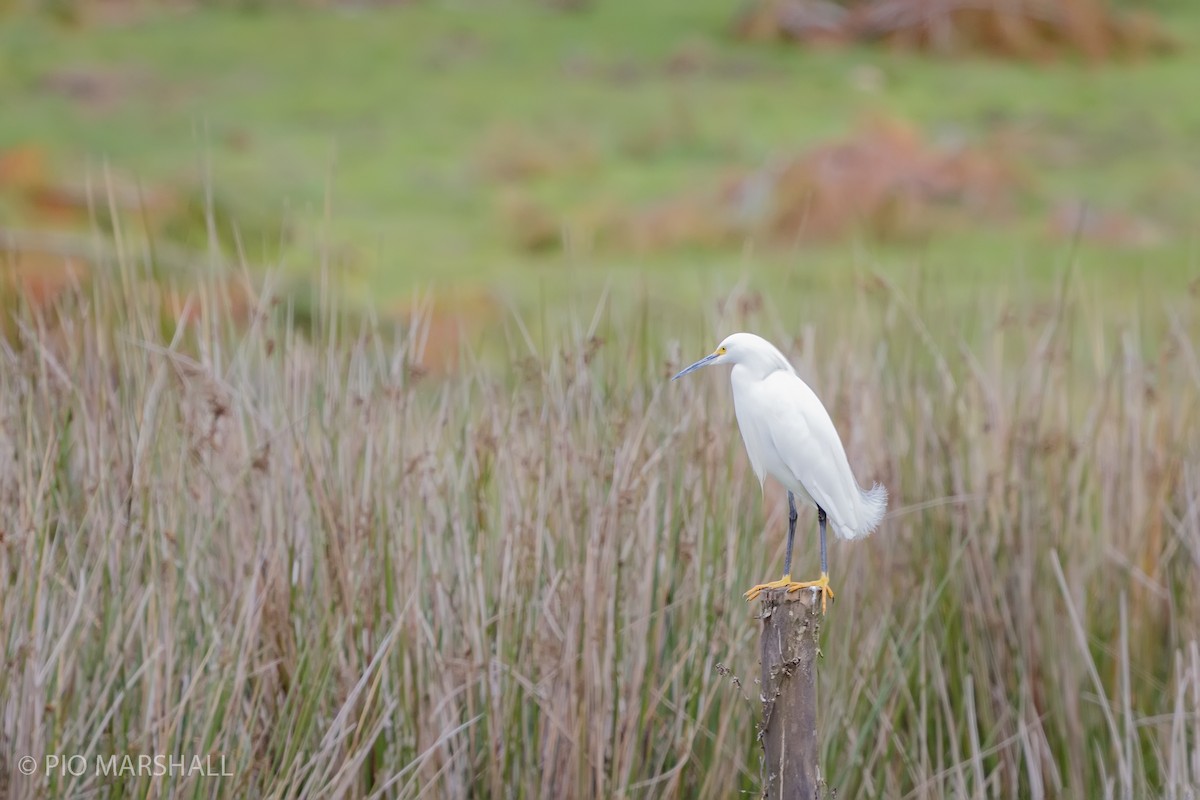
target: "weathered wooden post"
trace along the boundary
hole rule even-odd
[[[816,702],[816,665],[821,614],[819,595],[805,588],[790,594],[782,589],[764,591],[761,595],[761,682],[763,717],[759,730],[759,739],[765,752],[763,797],[772,800],[813,800],[820,797]]]

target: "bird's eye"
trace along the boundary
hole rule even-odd
[[[722,346],[718,348],[717,354],[720,355],[724,355],[726,352],[726,347]]]

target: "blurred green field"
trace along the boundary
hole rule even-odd
[[[1170,56],[1094,66],[1066,62],[1042,67],[984,59],[939,60],[858,48],[825,51],[740,44],[727,35],[735,4],[713,0],[648,4],[616,0],[571,13],[523,2],[422,4],[397,8],[253,12],[208,8],[179,15],[150,15],[124,26],[64,27],[45,17],[9,17],[0,35],[0,144],[44,146],[61,172],[96,174],[103,162],[151,183],[209,184],[243,226],[249,258],[302,273],[325,261],[357,296],[389,306],[419,290],[484,289],[521,306],[571,297],[591,302],[605,285],[687,313],[699,299],[743,281],[806,318],[819,317],[862,276],[876,271],[905,285],[920,275],[951,304],[978,299],[982,288],[1043,288],[1072,259],[1112,314],[1123,315],[1180,294],[1197,275],[1196,234],[1200,205],[1200,105],[1194,102],[1194,76],[1200,73],[1200,10],[1185,3],[1150,4],[1183,47]],[[914,244],[882,243],[859,237],[818,246],[679,248],[645,254],[565,246],[560,252],[533,255],[519,249],[501,211],[513,187],[488,176],[488,156],[512,146],[579,147],[587,156],[521,181],[518,192],[570,220],[595,208],[632,207],[708,188],[730,169],[747,169],[853,131],[870,114],[911,121],[932,138],[984,142],[999,129],[1019,139],[1018,166],[1028,180],[1012,218],[945,230]],[[1151,220],[1160,233],[1150,245],[1124,247],[1048,235],[1047,220],[1062,202],[1084,203]],[[21,211],[0,201],[12,226],[22,226]],[[281,254],[276,246],[285,223],[294,233]],[[693,70],[670,67],[689,56],[699,61]],[[70,81],[78,73],[91,76],[81,89]]]

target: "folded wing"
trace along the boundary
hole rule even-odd
[[[764,395],[773,398],[771,437],[785,475],[775,475],[785,484],[798,484],[825,511],[837,534],[845,539],[869,535],[877,526],[886,510],[887,490],[878,483],[865,493],[859,486],[850,467],[844,447],[828,413],[813,391],[795,374],[779,371],[767,377]]]

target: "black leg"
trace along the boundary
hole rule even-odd
[[[796,523],[798,517],[793,494],[789,489],[788,495],[789,505],[789,526],[785,554],[785,563],[784,574],[790,578],[791,570],[791,564]]]
[[[825,511],[818,505],[818,514],[820,533],[820,543],[821,571],[822,575],[827,574],[826,531],[827,516]]]

